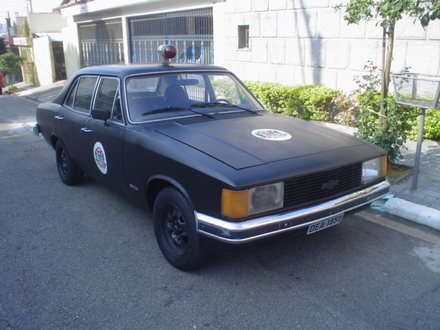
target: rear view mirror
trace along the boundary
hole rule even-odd
[[[93,119],[101,120],[105,121],[109,119],[111,114],[112,113],[108,110],[100,109],[92,109],[91,114]]]

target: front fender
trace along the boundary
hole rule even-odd
[[[152,212],[154,204],[156,198],[160,191],[167,187],[173,187],[182,193],[187,200],[191,207],[194,209],[194,205],[190,196],[188,192],[183,185],[176,180],[168,176],[164,175],[154,175],[149,178],[145,186],[145,196],[148,206]]]

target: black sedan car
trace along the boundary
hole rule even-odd
[[[214,240],[231,244],[240,244],[291,231],[302,230],[309,234],[339,223],[347,213],[356,211],[388,193],[389,185],[385,179],[386,165],[386,151],[360,139],[299,119],[268,113],[233,73],[219,66],[171,64],[166,61],[156,65],[124,65],[91,67],[80,70],[73,76],[53,102],[38,105],[35,133],[42,136],[55,149],[57,166],[60,178],[67,185],[80,184],[84,172],[101,183],[149,206],[152,210],[155,234],[162,253],[173,266],[183,270],[194,269],[201,266],[209,253],[208,245]],[[165,55],[176,52],[171,46],[162,50]]]

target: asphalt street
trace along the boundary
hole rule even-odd
[[[166,262],[156,244],[149,212],[91,180],[74,187],[66,186],[59,180],[55,165],[55,154],[46,142],[32,133],[36,103],[22,98],[3,95],[0,99],[0,329],[291,329],[438,329],[440,322],[440,239],[438,232],[411,225],[384,225],[385,220],[373,214],[374,222],[358,215],[344,218],[341,224],[309,236],[288,236],[216,255],[202,270],[186,273],[175,269]]]

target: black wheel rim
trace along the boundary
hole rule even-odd
[[[66,149],[62,149],[60,155],[60,168],[63,174],[66,175],[67,175],[68,171],[68,156],[66,151],[64,150]]]
[[[165,244],[168,250],[173,254],[177,256],[183,255],[187,249],[188,243],[188,236],[187,229],[184,217],[180,210],[176,206],[172,204],[167,204],[163,206],[161,221],[162,219],[162,230]]]

